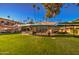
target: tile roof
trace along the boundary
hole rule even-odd
[[[39,22],[36,24],[45,25],[56,25],[56,22]]]
[[[14,24],[14,22],[17,23],[21,24],[21,23],[16,21],[3,18],[0,18],[0,21],[4,20],[5,21],[13,22]]]

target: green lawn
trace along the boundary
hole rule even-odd
[[[27,54],[34,54],[32,55],[39,54],[79,54],[79,38],[73,37],[66,37],[68,36],[60,37],[48,37],[34,36],[28,35],[30,36],[18,34],[3,34],[5,35],[0,35],[0,54],[13,54],[11,55],[16,54],[16,55],[19,54],[24,54],[22,55]]]

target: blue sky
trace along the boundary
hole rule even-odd
[[[30,19],[34,18],[34,10],[32,6],[32,3],[3,3],[1,4],[0,2],[0,17],[3,18],[7,18],[7,16],[11,16],[11,18],[9,19],[14,20],[20,21],[27,20],[28,22],[27,17],[28,17],[32,18]],[[61,20],[61,21],[65,22],[66,21],[71,21],[77,19],[75,18],[79,18],[79,6],[75,6],[75,5],[68,3],[70,4],[63,4],[65,5],[61,8],[61,12],[54,18],[52,18],[48,21],[57,21],[55,22],[59,21],[60,18]],[[46,11],[42,5],[38,3],[36,5],[40,7],[39,14],[38,13],[37,9],[36,12],[36,21],[45,21],[41,18],[45,15]],[[69,8],[63,8],[67,6]]]

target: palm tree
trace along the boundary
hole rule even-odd
[[[8,16],[6,17],[9,19],[12,17]]]
[[[45,16],[44,16],[42,18],[45,22]]]
[[[29,18],[31,17],[27,17],[27,20],[31,19]]]
[[[47,22],[48,21],[48,17],[45,17],[45,21]]]
[[[30,20],[30,17],[27,17],[27,24]]]
[[[33,19],[29,19],[31,20],[27,23],[31,24],[34,24]]]
[[[38,15],[38,20],[39,18],[39,13],[40,7],[37,7]]]
[[[36,9],[35,11],[36,5],[34,3],[32,6],[34,9],[34,16],[36,22]]]

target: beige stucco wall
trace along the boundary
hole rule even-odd
[[[75,28],[74,30],[72,29],[67,29],[66,31],[70,34],[75,35],[79,35],[79,29]]]
[[[78,30],[79,26],[73,26],[75,27],[71,26],[65,26],[67,27],[62,26],[64,27],[60,27],[59,32],[64,32],[66,27],[66,32],[73,35],[79,35],[79,28]]]

